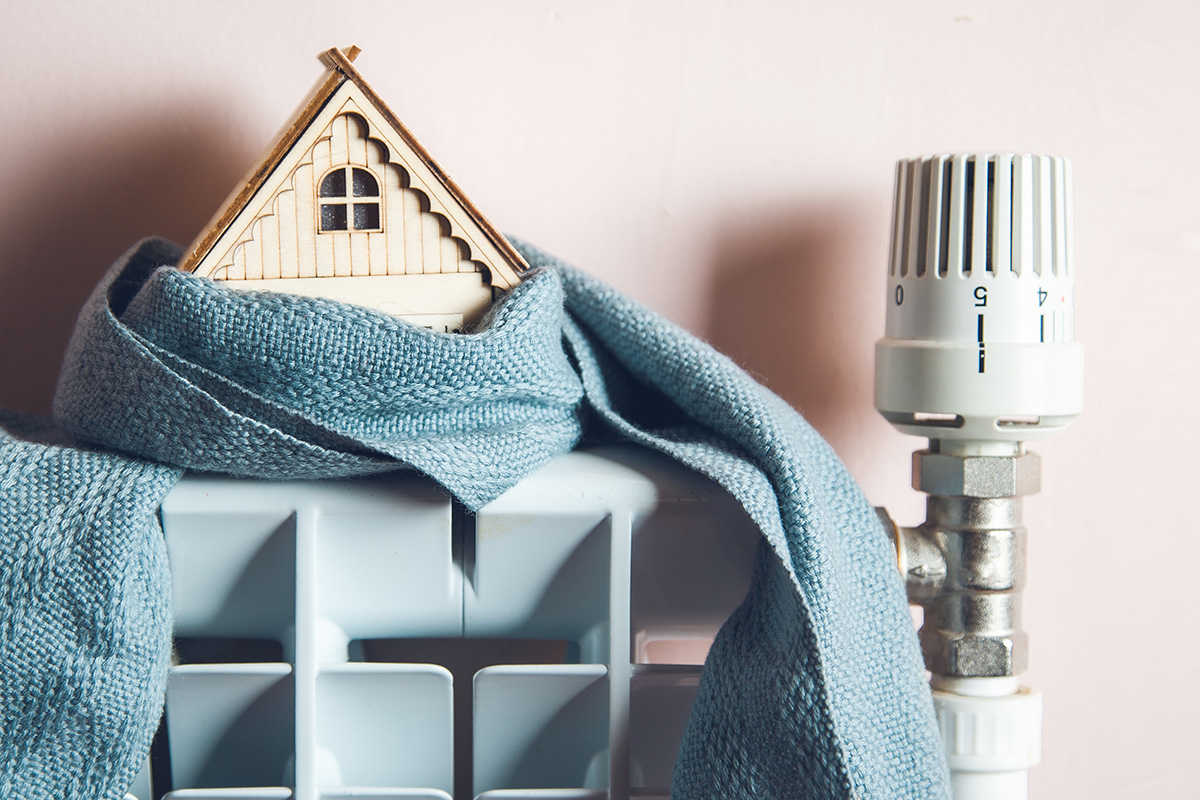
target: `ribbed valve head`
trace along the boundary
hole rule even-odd
[[[891,254],[888,273],[886,334],[876,347],[876,408],[902,432],[938,439],[1017,441],[1045,437],[1063,429],[1082,409],[1083,350],[1073,337],[1074,257],[1070,161],[1043,155],[981,153],[917,157],[897,164]]]

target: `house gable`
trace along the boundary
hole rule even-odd
[[[334,50],[322,55],[330,69],[260,165],[230,197],[181,262],[180,268],[245,289],[260,289],[321,296],[369,306],[432,327],[457,331],[477,320],[492,302],[494,291],[515,287],[526,264],[502,235],[493,228],[355,71],[349,60],[358,52]]]

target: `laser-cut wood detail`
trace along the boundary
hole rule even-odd
[[[179,267],[242,289],[281,291],[362,304],[442,331],[466,330],[482,316],[497,293],[515,287],[527,265],[507,241],[485,219],[350,65],[358,49],[333,50],[321,55],[329,69],[299,113],[274,144],[265,159],[232,194],[180,263]]]

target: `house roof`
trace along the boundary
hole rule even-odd
[[[503,288],[510,288],[520,282],[520,274],[529,267],[522,257],[476,207],[355,69],[352,62],[361,51],[358,47],[332,48],[319,56],[328,69],[293,118],[283,129],[271,146],[266,156],[226,200],[201,235],[191,246],[179,263],[180,270],[194,271],[234,224],[292,152],[305,133],[346,82],[351,82],[391,129],[390,133],[403,142],[474,224],[480,233],[499,254],[500,260],[489,265],[493,271],[493,284]]]

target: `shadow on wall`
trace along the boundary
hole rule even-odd
[[[873,345],[883,329],[882,272],[869,235],[871,220],[861,207],[845,201],[748,215],[727,224],[715,242],[709,306],[708,338],[712,344],[799,410],[849,464],[861,450],[863,431],[877,421],[873,407]]]
[[[229,113],[206,104],[171,106],[112,115],[110,124],[91,127],[56,124],[5,188],[22,201],[0,218],[0,407],[48,414],[61,360],[80,308],[107,267],[137,240],[153,234],[187,244],[195,237],[249,165],[253,155],[234,145],[220,123]]]

